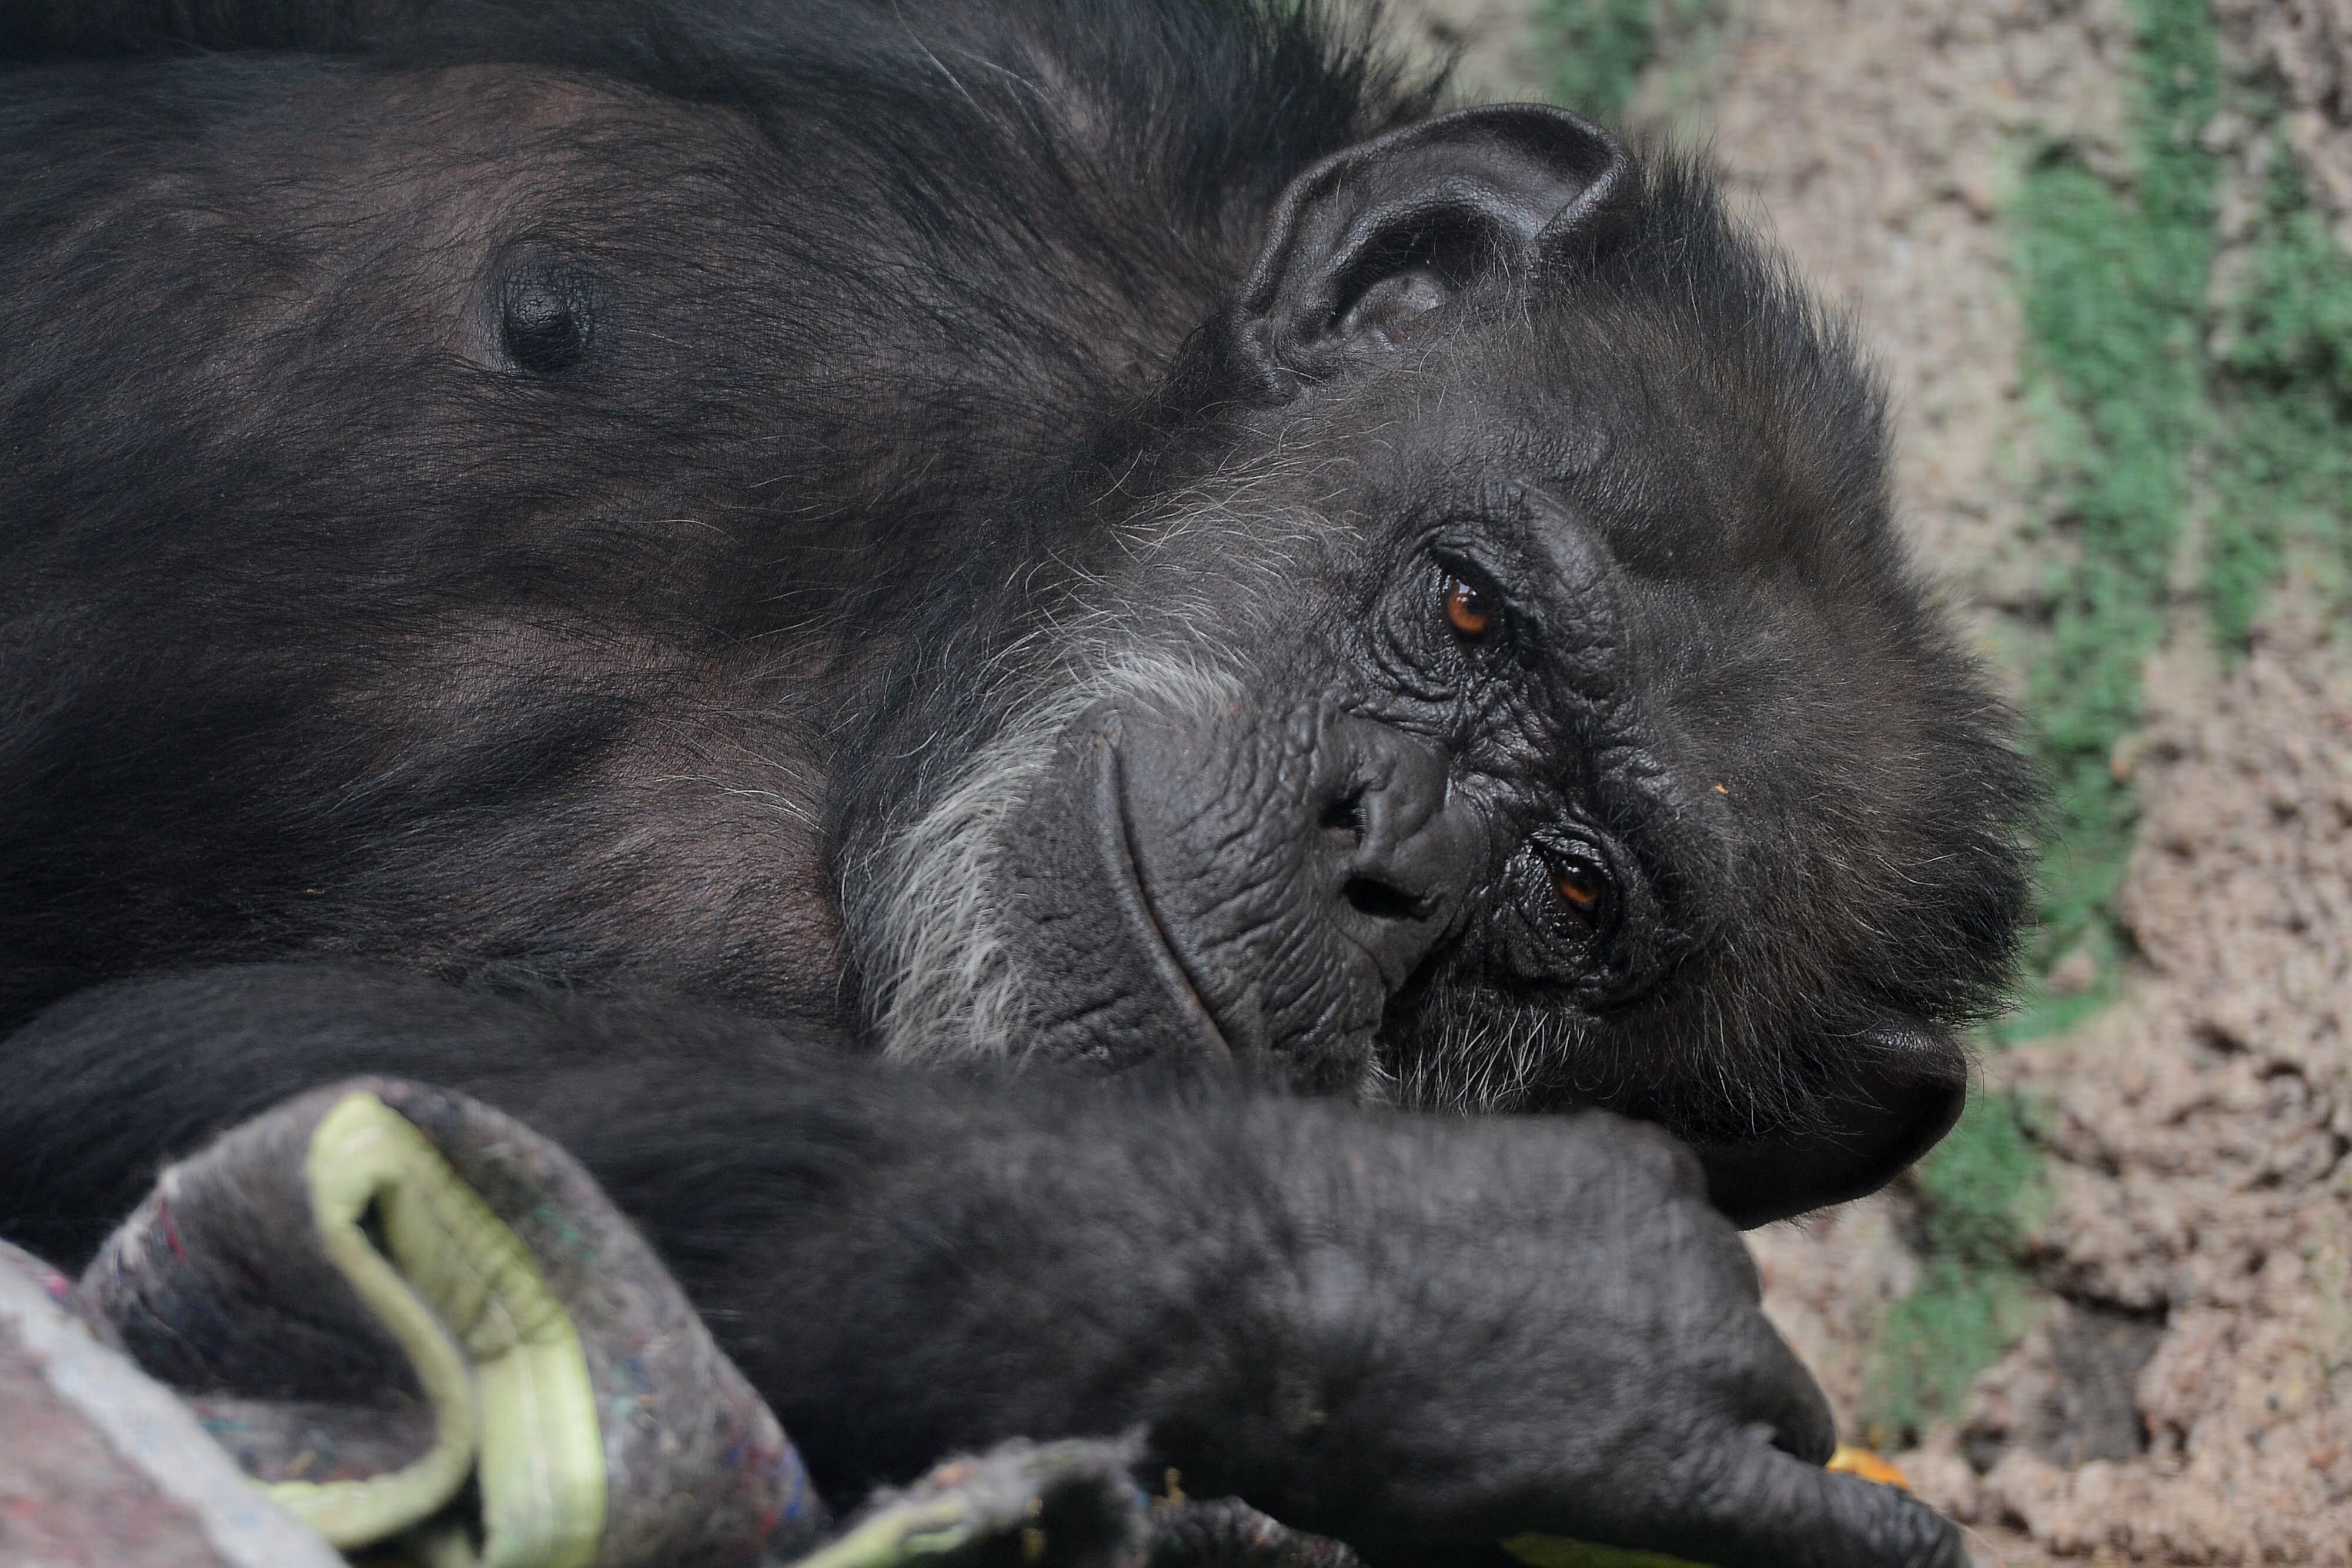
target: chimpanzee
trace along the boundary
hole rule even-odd
[[[1911,570],[1889,522],[1881,395],[1849,339],[1725,213],[1704,169],[1545,106],[1455,109],[1370,43],[1360,8],[1231,0],[0,0],[0,1235],[71,1256],[131,1204],[161,1157],[298,1088],[358,1070],[398,1072],[482,1094],[568,1144],[644,1224],[836,1493],[995,1437],[1146,1427],[1153,1465],[1375,1547],[1557,1531],[1738,1564],[1958,1562],[1949,1529],[1895,1492],[1825,1474],[1826,1406],[1756,1308],[1756,1277],[1731,1228],[1874,1188],[1949,1126],[1967,1076],[1956,1033],[1999,996],[2023,906],[2020,829],[2032,792],[2003,712]]]

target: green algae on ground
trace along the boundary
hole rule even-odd
[[[2032,744],[2052,777],[2055,809],[2043,860],[2037,971],[2082,946],[2096,960],[2099,982],[2073,997],[2036,996],[1996,1033],[2004,1041],[2064,1030],[2112,997],[2123,945],[2113,923],[2114,902],[2134,840],[2137,811],[2116,750],[2139,723],[2139,671],[2166,634],[2172,566],[2187,517],[2203,519],[2203,591],[2210,627],[2226,654],[2242,651],[2270,589],[2290,570],[2310,580],[2329,602],[2352,610],[2352,262],[2313,207],[2289,149],[2274,140],[2253,229],[2218,309],[2211,303],[2222,165],[2200,138],[2225,97],[2211,16],[2203,0],[2137,0],[2142,37],[2134,95],[2134,177],[2121,192],[2064,149],[2043,149],[2024,172],[2014,209],[2032,385],[2065,564],[2052,574],[2047,630],[2032,641],[2026,700]],[[2276,111],[2242,88],[2231,95],[2256,123],[2274,120]]]
[[[2043,894],[2036,956],[2044,967],[2107,926],[2136,826],[2137,808],[2113,761],[2117,745],[2138,725],[2141,668],[2165,633],[2168,573],[2190,502],[2190,457],[2209,426],[2202,350],[2218,196],[2219,162],[2198,140],[2220,102],[2219,60],[2211,18],[2202,0],[2138,0],[2141,34],[2134,102],[2136,166],[2131,189],[2121,193],[2066,149],[2042,149],[2021,179],[2014,209],[2031,377],[2067,565],[2050,582],[2048,627],[2027,677],[2030,740],[2052,777],[2054,822],[2042,868]]]
[[[1721,18],[1725,0],[1534,0],[1533,10],[1538,36],[1547,43],[1554,61],[1549,86],[1555,100],[1594,118],[1616,123],[1624,115],[1646,70],[1665,53],[1685,58],[1694,52],[1694,41]]]
[[[2265,596],[2294,559],[2327,602],[2352,610],[2352,261],[2309,202],[2301,171],[2283,139],[2273,138],[2254,233],[2223,303],[2215,348],[2217,433],[2208,469],[2213,522],[2205,563],[2205,593],[2214,636],[2226,655],[2243,651]]]
[[[1551,87],[1559,102],[1596,119],[1614,121],[1622,112],[1654,50],[1654,14],[1657,5],[1674,0],[1537,0],[1536,17],[1538,28],[1556,51]]]

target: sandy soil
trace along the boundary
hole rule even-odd
[[[2217,668],[2192,606],[2148,676],[2145,728],[2116,758],[2135,780],[2146,818],[2122,903],[2134,956],[2121,1000],[2076,1030],[1989,1059],[1987,1080],[2027,1095],[2053,1195],[2029,1262],[2050,1295],[2038,1327],[1974,1385],[1968,1411],[1902,1458],[1923,1492],[1979,1530],[1986,1563],[2352,1564],[2352,656],[2293,591],[2270,612],[2251,658]],[[2096,168],[2122,159],[2119,70],[2133,37],[2127,0],[1735,0],[1646,78],[1634,116],[1708,141],[1736,183],[1814,278],[1853,308],[1895,385],[1901,409],[1900,497],[1921,551],[1989,638],[2067,547],[2035,508],[2035,450],[2003,207],[2021,137],[2069,141]],[[1872,1336],[1919,1272],[1904,1239],[1907,1197],[1901,1191],[1756,1238],[1771,1310],[1844,1411],[1855,1407]],[[2352,0],[2214,0],[2235,60],[2267,64],[2284,88],[2282,121],[2341,238],[2352,246]],[[1412,10],[1435,47],[1465,47],[1465,76],[1494,96],[1535,96],[1545,77],[1524,0],[1429,0]],[[2208,143],[2229,152],[2250,142],[2244,125],[2215,124]]]
[[[2213,0],[2243,52],[2274,69],[2285,89],[2288,111],[2284,120],[2289,138],[2314,181],[2315,196],[2331,209],[2338,239],[2352,250],[2352,0]]]

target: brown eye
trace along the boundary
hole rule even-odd
[[[1465,580],[1456,578],[1450,582],[1444,603],[1444,612],[1449,624],[1464,638],[1474,641],[1483,638],[1494,623],[1494,613],[1477,589]]]
[[[1607,889],[1604,874],[1598,867],[1588,864],[1571,862],[1558,869],[1555,877],[1555,887],[1565,911],[1583,927],[1590,930],[1598,925]]]

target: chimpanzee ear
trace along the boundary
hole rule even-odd
[[[1296,178],[1276,207],[1264,252],[1241,302],[1240,336],[1246,350],[1268,373],[1328,376],[1359,355],[1381,351],[1433,325],[1440,308],[1466,293],[1528,276],[1544,250],[1601,221],[1630,177],[1630,157],[1613,134],[1566,110],[1519,103],[1465,109],[1381,136],[1330,156]]]

